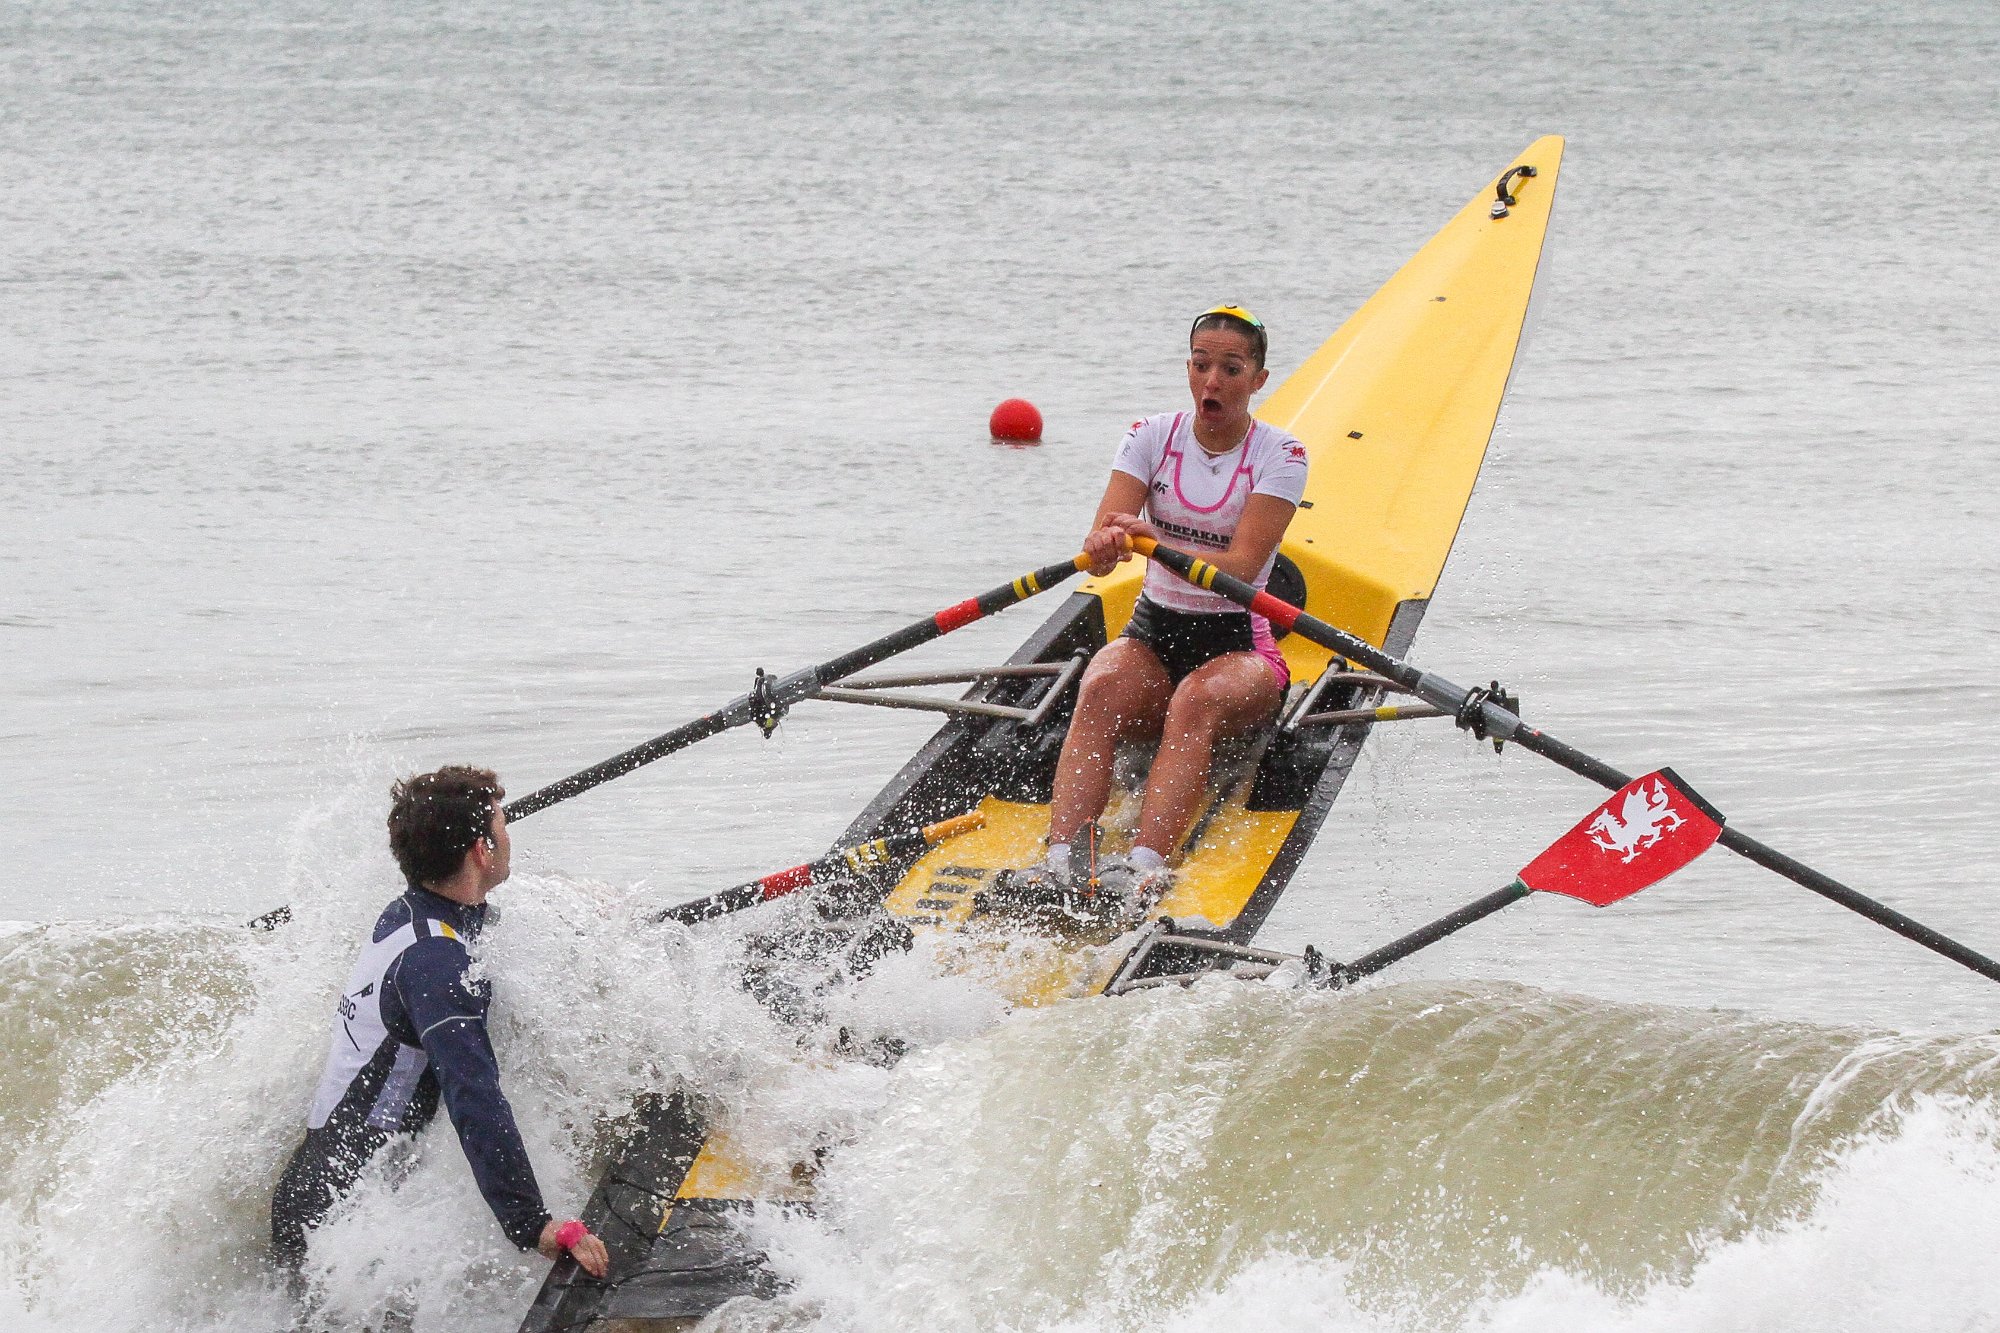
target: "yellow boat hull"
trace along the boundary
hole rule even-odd
[[[1272,590],[1322,619],[1399,656],[1409,648],[1471,496],[1525,329],[1564,146],[1554,135],[1536,142],[1477,196],[1267,398],[1257,416],[1301,439],[1310,453],[1310,482],[1284,542]],[[1038,858],[1048,827],[1048,794],[1065,715],[1054,709],[1040,726],[975,717],[950,721],[847,830],[846,846],[978,808],[985,824],[924,853],[897,875],[883,903],[887,914],[959,953],[984,976],[1002,976],[1013,1001],[1027,1006],[1102,991],[1123,957],[1118,942],[1081,935],[1025,949],[1009,921],[981,916],[974,901],[1000,871]],[[641,1111],[641,1130],[593,1197],[585,1218],[614,1245],[614,1286],[580,1283],[560,1264],[522,1328],[540,1331],[604,1319],[644,1327],[679,1326],[735,1296],[770,1290],[768,1276],[729,1219],[750,1201],[799,1198],[810,1181],[797,1164],[749,1159],[680,1096]],[[1155,909],[1185,931],[1241,943],[1256,932],[1310,843],[1372,725],[1362,720],[1318,729],[1300,724],[1307,704],[1363,709],[1381,698],[1378,687],[1334,670],[1329,651],[1291,636],[1279,644],[1292,670],[1297,706],[1222,779],[1176,860],[1176,887]],[[1143,573],[1137,561],[1082,587],[1015,655],[1014,664],[1049,663],[1095,650],[1125,626]],[[1056,687],[1046,679],[988,681],[967,697],[1027,708]],[[1119,850],[1131,833],[1109,818],[1108,850]],[[1111,808],[1132,804],[1132,791],[1118,792]]]

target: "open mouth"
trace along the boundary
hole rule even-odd
[[[1205,414],[1219,414],[1222,409],[1222,405],[1219,399],[1210,396],[1200,399],[1200,409]]]

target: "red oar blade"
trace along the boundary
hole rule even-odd
[[[1630,781],[1522,870],[1519,878],[1529,889],[1567,895],[1601,907],[1630,896],[1678,871],[1706,851],[1720,837],[1724,817],[1677,777],[1668,767]]]

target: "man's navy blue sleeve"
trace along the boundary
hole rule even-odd
[[[512,1112],[501,1089],[498,1068],[485,1023],[488,998],[482,986],[476,990],[465,980],[469,959],[461,942],[435,935],[415,942],[401,957],[394,981],[411,1023],[439,1083],[442,1098],[482,1194],[510,1241],[523,1249],[534,1249],[549,1218]]]

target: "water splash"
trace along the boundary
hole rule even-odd
[[[1338,1328],[1525,1327],[1559,1298],[1646,1318],[1725,1278],[1732,1256],[1781,1247],[1803,1267],[1828,1261],[1814,1239],[1881,1225],[1877,1244],[1937,1198],[1975,1202],[2000,1220],[2000,1202],[1981,1193],[1994,1166],[1992,1038],[1899,1038],[1684,1010],[1623,1006],[1509,986],[1386,986],[1347,996],[1308,996],[1219,982],[1179,995],[1152,995],[1021,1016],[981,1038],[928,1052],[905,1064],[877,1126],[829,1168],[821,1223],[769,1218],[765,1231],[800,1284],[789,1313],[830,1328],[917,1327],[937,1311],[941,1325],[977,1329],[1127,1329],[1245,1324],[1297,1327],[1302,1309]],[[781,1312],[741,1309],[722,1321],[731,1330],[773,1327]],[[1930,1281],[1928,1262],[1878,1274],[1913,1291]],[[1884,1156],[1930,1162],[1906,1182],[1873,1164]],[[1818,1325],[1845,1314],[1813,1301]],[[1551,1315],[1540,1327],[1596,1325]]]
[[[506,887],[479,962],[496,980],[494,1035],[523,1132],[552,1207],[576,1210],[635,1095],[684,1087],[741,1135],[748,1155],[782,1164],[831,1145],[816,1215],[762,1214],[754,1226],[795,1288],[780,1300],[722,1311],[716,1329],[1132,1330],[1251,1323],[1342,1328],[1713,1327],[1851,1326],[1902,1301],[1921,1327],[1961,1327],[1999,1297],[1977,1256],[2000,1227],[1999,1037],[1898,1035],[1632,1005],[1499,984],[1381,984],[1336,996],[1230,982],[1010,1013],[993,990],[929,946],[893,958],[851,991],[829,994],[824,1027],[789,1026],[735,983],[754,915],[694,930],[648,923],[665,890],[628,892],[524,872]],[[383,895],[377,875],[339,874],[276,935],[174,922],[44,926],[0,940],[0,1018],[23,1035],[0,1084],[6,1194],[0,1202],[0,1314],[11,1328],[266,1328],[293,1313],[262,1257],[269,1187],[296,1138],[326,1038],[326,1001]],[[377,1161],[315,1239],[307,1277],[325,1327],[369,1324],[395,1308],[418,1330],[510,1329],[545,1269],[499,1236],[445,1123]],[[912,1053],[893,1071],[836,1054],[834,1029],[908,1040]]]

